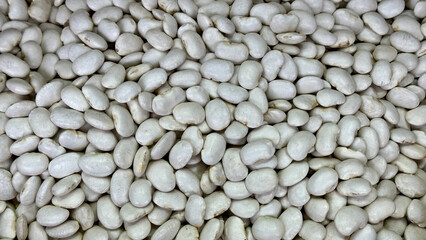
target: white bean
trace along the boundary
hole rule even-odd
[[[104,54],[98,50],[91,50],[81,55],[74,60],[72,66],[72,71],[76,74],[80,76],[93,74],[95,72],[100,68],[104,61]]]
[[[79,165],[83,172],[96,177],[103,177],[108,176],[112,174],[116,167],[114,161],[113,163],[112,155],[108,153],[90,153],[81,157],[79,161]]]
[[[281,239],[284,234],[284,226],[282,222],[279,219],[271,217],[259,217],[253,225],[253,236],[257,238],[255,239],[260,239],[264,240],[269,239]]]
[[[228,210],[231,204],[231,200],[222,192],[215,192],[205,197],[204,200],[206,205],[204,218],[205,220],[209,220],[218,215]]]
[[[176,184],[176,180],[173,171],[173,169],[166,161],[162,160],[157,160],[159,161],[151,162],[148,166],[148,167],[146,171],[146,175],[148,179],[156,189],[166,192],[170,191],[174,188]]]

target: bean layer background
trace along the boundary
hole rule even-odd
[[[298,0],[294,1],[254,0],[0,0],[0,239],[151,240],[210,240],[349,239],[354,240],[393,239],[426,240],[426,99],[426,0]]]

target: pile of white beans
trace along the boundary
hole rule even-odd
[[[137,240],[255,240],[305,239],[354,240],[426,240],[426,1],[420,0],[135,0],[0,0],[0,239]]]

